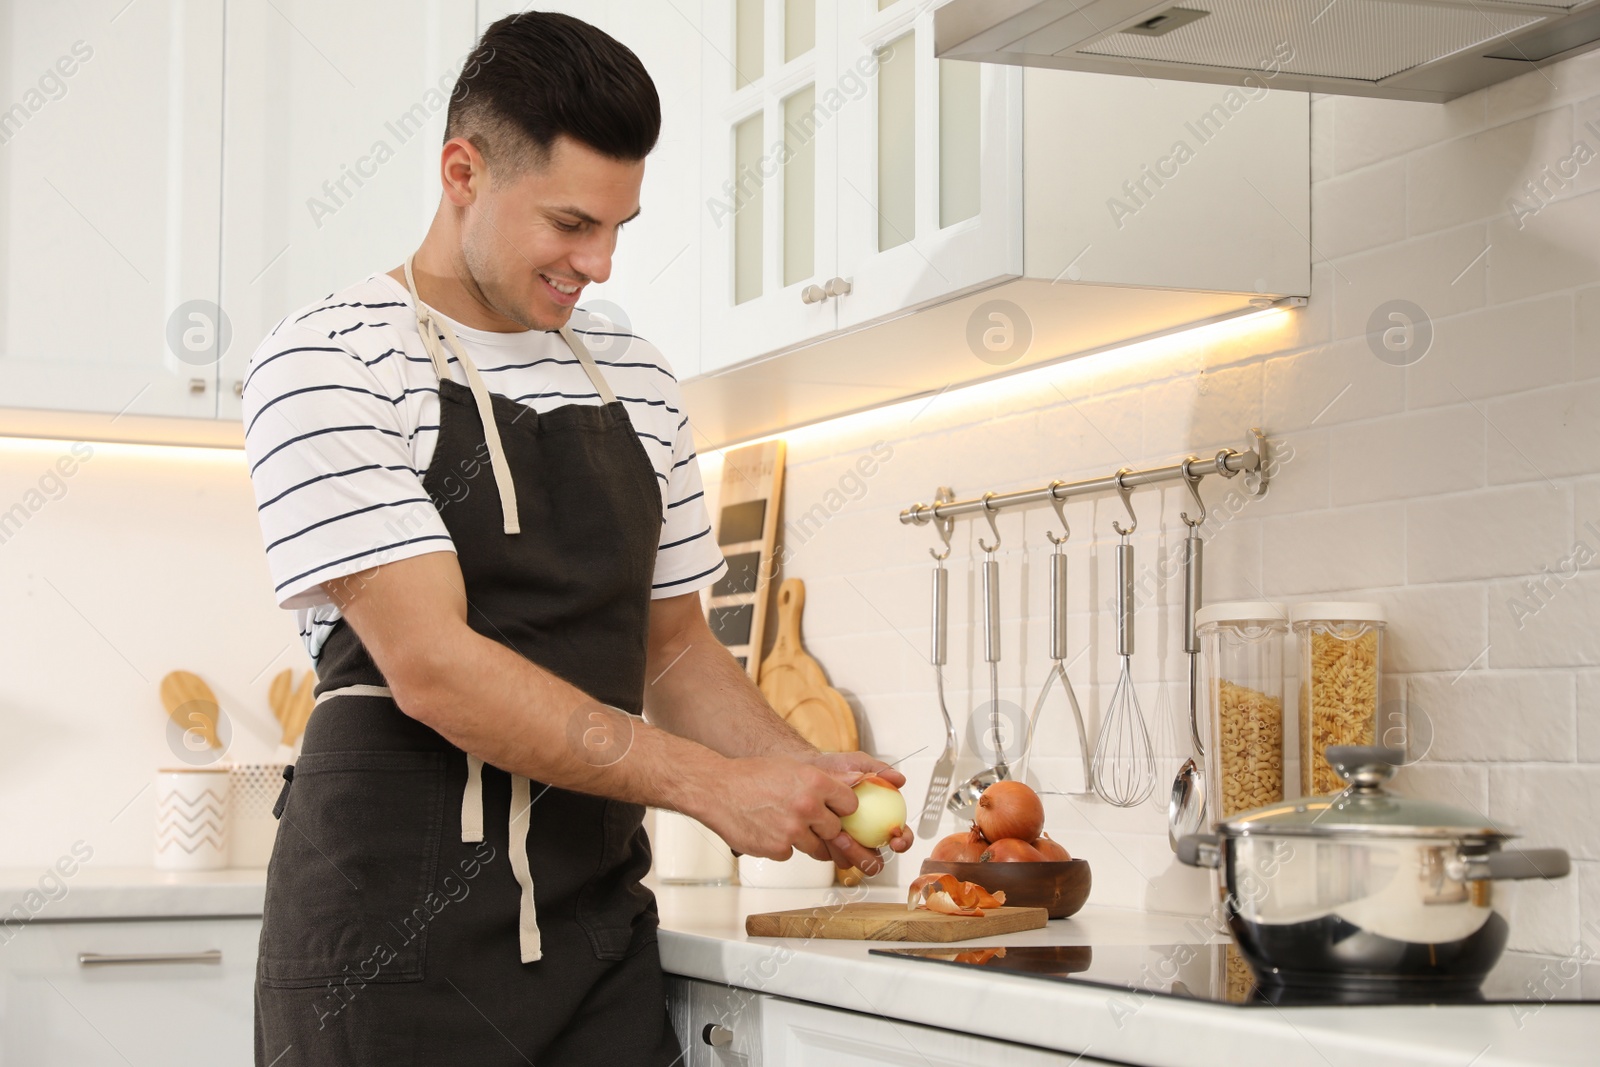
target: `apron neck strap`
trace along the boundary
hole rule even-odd
[[[419,297],[413,276],[412,257],[407,257],[404,271],[423,343],[433,362],[441,382],[449,378],[448,358],[440,348],[438,334],[442,334],[445,342],[464,370],[482,425],[491,463],[491,468],[501,502],[504,532],[508,535],[520,534],[515,488],[489,393],[475,365],[460,344],[448,320],[435,314]]]
[[[581,364],[591,383],[605,404],[615,403],[617,399],[582,340],[570,326],[566,325],[560,328],[560,335]]]

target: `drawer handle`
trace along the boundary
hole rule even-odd
[[[222,963],[222,951],[216,949],[192,952],[110,954],[82,952],[77,955],[80,966],[91,966],[137,964],[168,964],[191,963],[218,964]]]
[[[701,1036],[704,1044],[714,1047],[726,1047],[732,1044],[734,1035],[731,1029],[712,1023],[707,1023],[703,1029]]]

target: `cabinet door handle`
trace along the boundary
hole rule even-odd
[[[809,305],[819,303],[827,299],[830,294],[823,288],[813,284],[805,287],[802,291],[801,296],[803,303]]]
[[[195,963],[218,964],[222,963],[222,951],[210,950],[187,952],[106,954],[91,952],[79,952],[78,963],[82,966]]]
[[[853,287],[851,281],[840,277],[835,277],[828,282],[825,288],[826,295],[832,297],[838,297],[850,294]]]
[[[196,377],[189,380],[189,390],[192,395],[202,395],[207,391],[208,383],[205,379]]]
[[[732,1044],[734,1036],[732,1029],[713,1023],[707,1023],[701,1033],[703,1044],[714,1047],[727,1047]]]

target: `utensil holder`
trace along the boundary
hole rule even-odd
[[[237,868],[266,868],[270,859],[279,823],[273,815],[273,808],[282,788],[285,762],[236,762],[228,765],[229,781],[228,835],[230,866]]]
[[[155,869],[177,871],[215,870],[226,867],[228,860],[227,835],[227,814],[229,806],[229,771],[224,768],[159,769],[156,776],[155,791],[156,817],[154,863]]]

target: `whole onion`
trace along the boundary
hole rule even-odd
[[[975,826],[989,842],[996,842],[1008,838],[1019,838],[1025,843],[1036,840],[1044,830],[1044,811],[1042,802],[1037,794],[1024,783],[1013,780],[1003,780],[990,785],[979,798],[975,818]]]
[[[1047,861],[1067,862],[1072,858],[1067,850],[1048,836],[1048,834],[1043,834],[1033,842],[1033,846],[1042,856]]]
[[[992,842],[980,857],[980,862],[1042,862],[1045,857],[1027,841],[1016,838],[1004,838]]]
[[[951,834],[938,841],[930,855],[930,859],[943,862],[978,862],[982,853],[987,847],[987,843],[975,828],[965,831]]]

